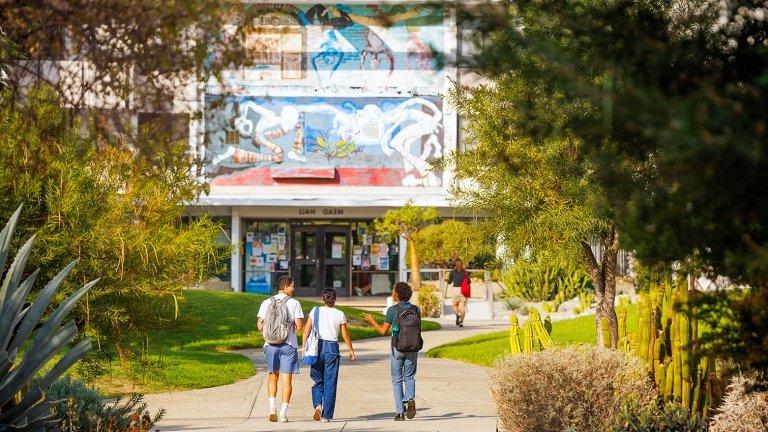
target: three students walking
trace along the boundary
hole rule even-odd
[[[323,306],[313,307],[304,325],[304,315],[298,301],[292,298],[294,287],[293,279],[284,275],[278,281],[278,294],[262,302],[258,314],[258,328],[263,331],[265,341],[264,352],[268,375],[269,421],[288,422],[287,413],[292,391],[292,375],[299,372],[299,354],[317,341],[317,348],[311,347],[311,353],[304,353],[304,362],[311,365],[313,419],[320,422],[330,422],[334,415],[341,357],[338,340],[340,332],[347,347],[350,362],[355,360],[355,354],[347,325],[347,319],[344,313],[335,307],[337,291],[327,288],[322,292]],[[413,292],[409,284],[399,281],[394,287],[392,294],[395,304],[387,310],[384,323],[380,325],[370,314],[364,314],[362,318],[375,328],[382,336],[391,330],[390,368],[395,406],[395,422],[414,418],[416,411],[415,397],[416,393],[415,376],[417,368],[418,354],[424,344],[421,335],[421,311],[409,302]],[[277,383],[281,376],[283,387],[281,408],[278,415],[276,407]],[[302,348],[297,347],[296,328],[302,328]]]

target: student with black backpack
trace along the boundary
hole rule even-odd
[[[415,394],[415,376],[417,368],[418,351],[423,347],[423,340],[421,336],[421,317],[419,308],[409,302],[412,292],[411,286],[404,282],[397,282],[394,287],[392,294],[395,304],[387,310],[384,324],[380,325],[371,315],[364,314],[363,318],[377,330],[383,336],[392,328],[391,355],[391,372],[396,412],[395,421],[402,421],[406,418],[411,419],[416,415]]]

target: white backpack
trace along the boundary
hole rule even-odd
[[[286,305],[289,297],[279,299],[272,297],[267,309],[265,319],[264,317],[263,335],[265,342],[271,345],[278,345],[286,342],[293,324],[290,318],[288,309]]]

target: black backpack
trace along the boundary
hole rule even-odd
[[[421,336],[421,320],[420,315],[415,307],[402,307],[396,304],[396,316],[395,321],[397,325],[397,332],[392,341],[392,346],[397,350],[403,352],[417,352],[421,350],[423,346],[423,340]]]

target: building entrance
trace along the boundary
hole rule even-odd
[[[292,266],[291,273],[295,279],[296,296],[319,296],[324,288],[335,288],[339,296],[349,295],[348,289],[350,273],[349,260],[350,238],[350,230],[348,225],[294,225],[291,230],[292,234]]]

